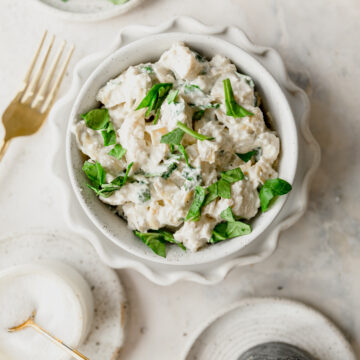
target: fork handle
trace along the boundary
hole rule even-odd
[[[28,326],[32,327],[35,330],[43,335],[61,348],[75,359],[78,360],[91,360],[82,354],[77,350],[73,349],[51,334],[40,326],[35,323],[35,322],[31,321]]]
[[[0,147],[0,161],[2,160],[3,156],[4,156],[7,149],[10,141],[8,140],[3,140],[3,141]]]

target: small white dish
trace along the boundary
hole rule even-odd
[[[181,280],[193,281],[203,284],[214,284],[222,280],[234,267],[252,264],[262,261],[271,255],[276,249],[280,232],[295,223],[305,212],[308,202],[308,194],[310,181],[320,161],[320,149],[309,129],[308,117],[309,111],[309,101],[304,91],[295,85],[287,76],[286,69],[279,54],[271,48],[254,45],[242,31],[236,27],[210,26],[205,25],[192,18],[186,17],[177,17],[155,26],[130,26],[121,30],[111,47],[100,53],[90,55],[78,63],[74,71],[73,82],[66,96],[55,104],[49,118],[54,144],[52,158],[54,179],[63,195],[66,206],[63,213],[69,227],[74,232],[80,234],[92,243],[102,261],[114,268],[130,268],[136,270],[151,281],[161,285],[169,285]],[[151,35],[169,33],[181,33],[188,32],[216,37],[227,41],[246,51],[267,69],[277,81],[289,102],[295,119],[299,143],[298,164],[296,172],[296,179],[287,200],[276,218],[262,235],[239,251],[217,261],[195,265],[174,265],[166,263],[157,263],[131,254],[106,237],[95,227],[81,208],[80,204],[75,200],[67,170],[67,165],[64,153],[64,144],[68,135],[64,126],[64,119],[69,119],[74,101],[85,81],[99,64],[118,49]]]
[[[125,336],[126,314],[127,302],[124,290],[116,273],[105,265],[101,261],[91,245],[81,237],[67,234],[62,234],[41,229],[23,233],[5,234],[0,237],[0,273],[7,272],[10,267],[27,267],[27,263],[50,266],[56,278],[65,278],[70,287],[76,288],[75,292],[84,292],[83,288],[84,284],[71,270],[75,269],[85,280],[90,287],[91,297],[85,294],[80,302],[84,308],[88,307],[87,302],[92,298],[94,302],[93,320],[91,322],[91,316],[84,313],[88,320],[84,319],[84,335],[89,330],[88,335],[77,349],[92,360],[117,359],[124,342]],[[50,345],[61,351],[57,346],[51,343]],[[66,265],[59,266],[59,262]],[[39,339],[43,337],[38,333]],[[0,360],[1,358],[1,345],[0,348]],[[67,270],[70,266],[71,271]],[[86,330],[87,326],[91,328]]]
[[[350,345],[341,332],[325,316],[308,306],[295,301],[278,298],[248,298],[224,310],[206,323],[194,336],[181,359],[186,360],[236,360],[249,349],[259,344],[271,342],[283,342],[297,347],[307,352],[316,359],[337,360],[357,360]]]
[[[4,351],[9,359],[19,359],[27,357],[41,359],[46,359],[50,357],[55,360],[64,360],[69,358],[68,354],[33,330],[29,329],[14,333],[7,332],[8,328],[19,325],[25,321],[36,310],[35,322],[71,347],[76,349],[84,342],[90,331],[93,319],[94,309],[93,297],[89,285],[77,270],[61,262],[52,260],[30,263],[7,268],[0,272],[0,306],[2,310],[0,314],[0,322],[4,327],[0,326],[0,353]]]
[[[88,22],[93,21],[98,21],[107,19],[121,15],[129,11],[145,0],[130,0],[123,4],[114,5],[110,0],[69,0],[65,1],[59,0],[33,0],[37,4],[46,10],[58,16],[67,20]]]
[[[96,96],[100,88],[130,66],[159,59],[162,53],[171,47],[176,42],[183,41],[189,47],[210,59],[217,54],[221,54],[231,59],[240,71],[252,77],[261,96],[266,106],[266,110],[270,112],[273,120],[273,126],[279,135],[282,149],[279,164],[279,177],[293,184],[296,171],[298,158],[298,151],[297,130],[292,112],[286,97],[277,82],[261,64],[244,50],[220,38],[204,35],[185,33],[164,33],[145,37],[121,48],[112,54],[97,67],[84,84],[74,104],[70,117],[66,147],[68,167],[71,183],[77,198],[88,216],[101,232],[116,244],[128,252],[138,257],[155,262],[178,265],[192,265],[212,262],[234,254],[252,242],[267,229],[279,213],[288,196],[280,197],[268,212],[259,214],[251,222],[252,230],[250,234],[205,247],[197,252],[184,251],[178,247],[169,247],[166,259],[156,255],[138,239],[128,227],[126,222],[118,216],[98,199],[93,191],[87,187],[88,180],[82,170],[84,156],[77,147],[75,136],[72,131],[74,123],[80,120],[82,114],[98,106]]]

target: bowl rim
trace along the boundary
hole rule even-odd
[[[196,252],[189,252],[179,260],[176,258],[169,258],[169,250],[167,257],[163,258],[155,254],[148,248],[144,245],[146,251],[137,251],[135,247],[128,246],[104,226],[85,201],[81,189],[77,183],[74,164],[73,163],[71,142],[75,141],[74,136],[72,131],[73,125],[77,120],[78,110],[82,101],[94,79],[118,57],[139,48],[143,45],[148,46],[150,41],[155,41],[164,38],[171,38],[171,42],[182,41],[186,42],[193,40],[216,43],[233,49],[241,53],[243,57],[247,57],[251,61],[265,74],[273,87],[279,95],[281,99],[282,106],[286,108],[289,124],[293,133],[292,158],[293,162],[286,168],[290,168],[286,180],[293,184],[295,180],[298,164],[299,151],[298,132],[293,112],[284,92],[279,84],[268,70],[252,55],[248,52],[240,47],[221,38],[214,36],[202,34],[179,32],[165,32],[163,33],[149,35],[120,47],[105,58],[95,68],[83,84],[73,104],[66,132],[66,143],[65,147],[66,157],[66,163],[69,177],[73,190],[81,206],[92,223],[109,239],[116,245],[133,255],[144,260],[166,265],[175,266],[201,265],[217,261],[234,255],[254,241],[263,234],[276,219],[288,198],[288,194],[279,198],[273,206],[264,214],[260,214],[260,216],[268,216],[267,221],[262,224],[261,230],[257,228],[248,235],[240,237],[243,239],[247,239],[231,249],[229,244],[235,242],[239,237],[235,238],[207,247]],[[112,78],[108,77],[104,84]],[[230,58],[231,62],[237,63]],[[218,251],[212,250],[208,249],[217,249]],[[222,247],[222,251],[218,250]]]

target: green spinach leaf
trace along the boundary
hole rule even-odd
[[[162,136],[160,142],[163,143],[175,145],[179,145],[184,135],[184,131],[178,128],[177,128],[172,131]]]
[[[218,191],[218,182],[216,182],[207,187],[207,193],[203,206],[205,206],[212,202],[213,201],[219,196]]]
[[[107,128],[101,132],[104,142],[104,146],[107,146],[116,144],[116,133],[113,126],[111,122],[109,122]]]
[[[186,250],[183,244],[176,242],[172,234],[169,232],[162,230],[151,230],[148,232],[143,233],[138,231],[134,231],[134,234],[140,238],[146,245],[152,249],[154,253],[165,258],[166,256],[166,243],[172,243],[177,245],[184,250]]]
[[[286,194],[292,190],[292,186],[286,181],[277,177],[276,179],[270,179],[266,180],[260,191],[259,195],[260,199],[262,213],[263,212],[267,211],[271,204],[275,201],[277,197]]]
[[[228,79],[223,80],[224,91],[225,95],[225,103],[227,111],[226,114],[233,117],[237,118],[249,116],[255,115],[237,103],[234,97],[231,84],[230,79],[226,78]]]
[[[255,149],[243,154],[236,153],[236,154],[239,158],[245,162],[248,162],[253,156],[257,155],[258,151]]]
[[[153,233],[147,232],[149,233],[143,233],[138,231],[134,231],[134,234],[141,239],[144,243],[146,245],[156,254],[160,256],[165,258],[166,256],[166,246],[162,236],[158,233]]]
[[[228,208],[221,212],[220,216],[225,220],[229,222],[234,222],[236,221],[233,214],[231,207],[228,207]]]
[[[116,144],[110,152],[108,152],[108,155],[112,156],[119,160],[125,155],[126,151],[127,150],[120,145],[121,144]]]
[[[110,121],[110,117],[109,114],[108,109],[104,108],[100,109],[93,109],[86,113],[81,115],[81,117],[85,120],[86,126],[94,130],[99,130],[106,129]]]
[[[95,187],[99,187],[105,183],[105,175],[106,175],[105,171],[99,162],[91,163],[93,162],[86,161],[83,166],[82,169],[89,179],[91,183],[91,185]]]
[[[197,133],[197,132],[191,129],[183,123],[179,121],[177,123],[177,128],[181,129],[184,132],[201,141],[206,140],[211,140],[215,139],[213,137],[209,137],[205,135]]]
[[[231,197],[231,184],[227,181],[223,179],[221,179],[217,182],[218,184],[217,186],[218,190],[218,194],[221,198],[230,199]]]
[[[185,219],[185,221],[198,221],[200,218],[201,212],[201,208],[204,202],[206,194],[206,189],[200,186],[196,186],[195,191],[194,198],[187,215]]]
[[[162,104],[167,96],[173,85],[172,83],[159,83],[154,85],[140,103],[136,110],[143,108],[148,108],[145,114],[146,118],[150,116],[151,112],[155,112],[155,118],[153,122],[156,125],[160,112],[160,108]]]
[[[223,172],[221,172],[221,178],[225,180],[230,183],[233,183],[243,179],[244,177],[244,175],[241,169],[242,168],[236,168]]]
[[[240,221],[227,221],[229,222],[224,222],[217,224],[213,230],[211,240],[210,238],[210,243],[214,243],[240,236],[246,235],[250,233],[251,233],[251,226],[247,224]]]
[[[180,151],[184,158],[187,165],[188,166],[191,168],[193,167],[189,164],[188,157],[188,155],[185,148],[182,144],[179,144],[178,146],[178,150]]]

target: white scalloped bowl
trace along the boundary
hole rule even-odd
[[[267,109],[272,115],[274,127],[281,139],[281,155],[279,165],[279,176],[292,184],[296,173],[298,158],[298,141],[296,125],[291,109],[285,95],[278,84],[272,76],[262,65],[246,52],[238,47],[219,38],[210,36],[175,32],[152,35],[133,42],[119,49],[103,61],[92,73],[83,86],[73,106],[67,131],[66,156],[70,180],[76,196],[87,215],[102,233],[119,246],[130,253],[141,258],[151,261],[171,265],[191,265],[207,263],[231,256],[253,241],[268,228],[280,211],[287,199],[287,195],[280,197],[267,213],[260,214],[251,221],[253,230],[250,234],[205,247],[197,252],[183,252],[179,247],[169,246],[167,255],[165,259],[156,255],[137,238],[127,226],[126,222],[116,215],[108,206],[101,202],[87,186],[87,179],[82,170],[84,157],[78,149],[75,137],[71,130],[74,123],[79,119],[81,114],[100,104],[95,100],[98,91],[109,80],[115,77],[131,65],[157,60],[163,52],[169,48],[175,41],[183,41],[194,50],[209,58],[217,54],[221,54],[230,58],[240,71],[252,77]]]

